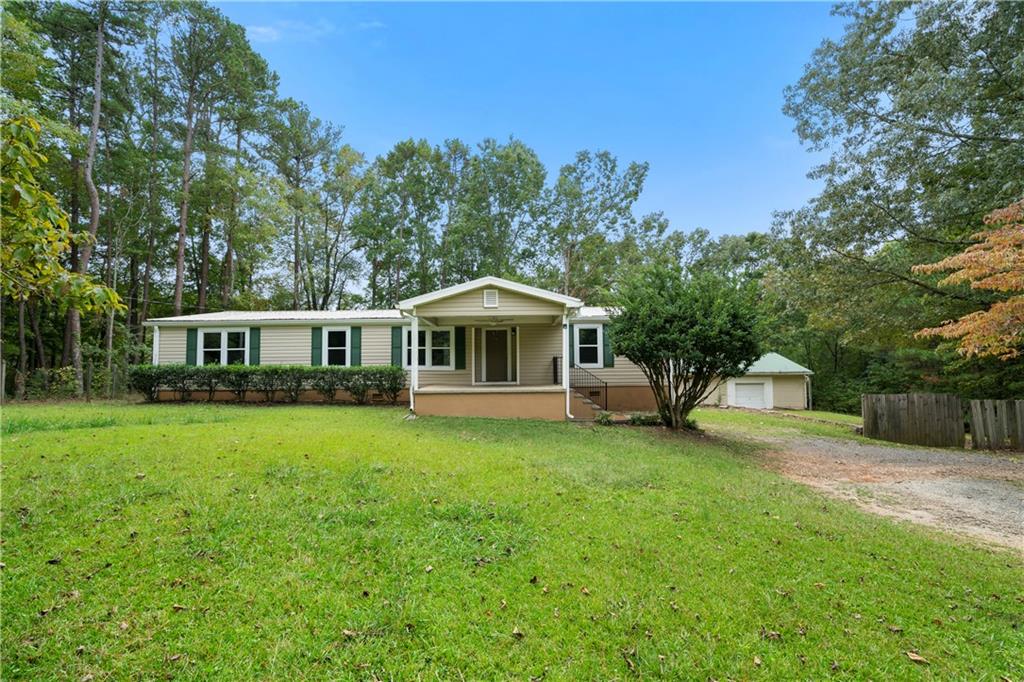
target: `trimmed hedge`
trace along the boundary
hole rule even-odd
[[[244,401],[251,390],[261,393],[265,402],[272,402],[275,397],[282,394],[287,402],[297,402],[303,389],[315,389],[329,402],[334,402],[339,391],[347,392],[356,403],[365,404],[373,393],[381,394],[389,403],[395,404],[405,384],[405,373],[401,368],[389,366],[340,367],[336,366],[272,365],[195,366],[178,364],[163,365],[136,365],[129,368],[129,385],[151,402],[158,400],[160,389],[173,390],[181,401],[188,400],[194,392],[204,393],[208,400],[212,400],[217,389],[230,390],[238,401]]]

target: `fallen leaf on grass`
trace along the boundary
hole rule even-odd
[[[759,667],[762,665],[762,661],[759,656],[754,656],[753,661],[754,666]]]
[[[891,625],[889,627],[888,625],[888,630],[893,633],[901,633],[903,632],[903,628],[899,626]]]
[[[907,651],[906,654],[909,659],[914,662],[920,664],[924,665],[928,665],[929,661],[915,652],[913,651]]]
[[[147,474],[140,472],[135,475],[136,480],[141,480],[145,478]]]
[[[538,578],[535,574],[530,580],[530,584],[537,584],[538,582]]]
[[[359,635],[358,631],[347,629],[343,629],[342,634],[345,638],[354,638]]]
[[[184,605],[178,604],[173,604],[171,608],[175,611],[182,611],[188,609],[186,608],[189,608]]]
[[[518,627],[514,627],[512,634],[513,637],[519,640],[521,640],[525,635]]]
[[[584,586],[580,590],[583,595],[588,596],[590,595],[590,591]]]
[[[434,570],[432,566],[430,565],[429,565],[424,568],[425,572],[428,573],[432,572]]]

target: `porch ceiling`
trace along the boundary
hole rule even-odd
[[[523,325],[560,326],[563,318],[559,315],[490,315],[470,314],[472,315],[435,317],[423,316],[419,317],[421,323],[425,322],[429,325],[438,327],[451,326],[496,327]]]

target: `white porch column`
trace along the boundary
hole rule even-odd
[[[410,395],[410,409],[415,410],[415,390],[418,389],[419,368],[418,361],[418,339],[419,323],[414,308],[413,312],[411,330],[411,372]]]
[[[159,333],[159,326],[153,326],[152,349],[152,365],[159,365],[159,342],[160,338]]]
[[[562,384],[565,391],[565,411],[568,419],[574,418],[571,412],[571,403],[569,361],[569,327],[567,315],[563,314],[562,319],[563,338],[562,343]]]

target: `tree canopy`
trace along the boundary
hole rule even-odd
[[[85,292],[115,291],[125,308],[102,312],[88,300],[53,296],[51,284],[19,287],[13,251],[4,251],[3,351],[32,374],[70,365],[80,381],[86,364],[115,367],[144,357],[148,340],[144,321],[155,316],[234,309],[388,308],[403,298],[486,275],[498,275],[579,296],[592,304],[610,304],[627,283],[659,266],[693,281],[706,272],[757,292],[765,317],[764,345],[814,369],[816,405],[827,409],[856,410],[861,392],[940,391],[989,398],[1024,396],[1024,354],[1014,333],[1020,300],[1015,291],[971,285],[988,277],[962,269],[971,260],[1019,257],[1012,221],[975,239],[985,216],[1024,198],[1024,3],[931,2],[840,5],[834,11],[847,22],[842,37],[823,41],[784,98],[798,139],[827,158],[812,173],[823,189],[804,206],[781,207],[772,225],[738,225],[739,234],[713,236],[701,227],[636,210],[651,168],[643,159],[619,159],[611,149],[580,150],[560,166],[546,167],[528,141],[512,136],[479,140],[403,138],[375,158],[350,145],[343,125],[278,92],[279,79],[240,27],[209,3],[7,2],[2,13],[0,99],[6,122],[24,121],[7,151],[32,159],[32,202],[14,205],[4,184],[4,247],[23,237],[47,255],[46,277]]]
[[[617,303],[609,330],[613,352],[626,357],[642,370],[654,393],[662,420],[672,429],[685,427],[690,412],[726,379],[741,376],[762,353],[762,317],[756,289],[752,284],[710,272],[688,275],[680,269],[656,264],[637,271],[617,290]]]

